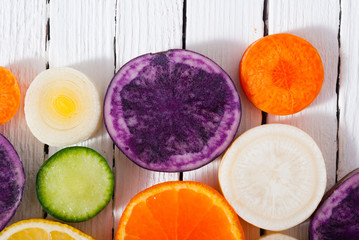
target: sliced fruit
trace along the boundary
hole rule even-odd
[[[229,145],[234,137],[239,125],[241,114],[240,99],[233,82],[230,78],[216,63],[204,56],[197,53],[185,50],[168,50],[170,51],[151,54],[147,54],[134,59],[123,66],[114,77],[108,88],[104,103],[104,119],[107,130],[118,148],[133,161],[140,166],[151,170],[173,172],[193,170],[207,164],[221,154]]]
[[[274,233],[276,234],[267,234],[259,238],[261,239],[258,240],[297,240],[296,238],[286,235],[278,233]]]
[[[8,227],[0,233],[0,239],[13,240],[95,240],[91,237],[82,232],[68,225],[53,221],[42,219],[28,219],[15,223]]]
[[[25,178],[24,169],[21,161],[16,151],[12,145],[4,136],[0,134],[0,231],[2,230],[14,215],[21,201],[25,184]]]
[[[36,184],[36,189],[38,198],[42,206],[48,213],[57,218],[69,222],[78,222],[87,220],[98,214],[110,201],[113,195],[114,177],[110,167],[104,158],[98,152],[86,147],[69,147],[59,151],[49,158],[41,167],[37,175]]]
[[[324,76],[323,65],[320,56],[315,48],[308,42],[301,38],[291,34],[273,34],[260,39],[250,45],[243,55],[240,65],[240,81],[244,92],[250,101],[258,108],[271,114],[280,115],[284,115],[293,114],[300,111],[309,106],[319,93],[323,84]]]
[[[5,123],[11,120],[12,118],[16,113],[20,105],[21,96],[20,91],[20,89],[17,80],[13,74],[7,69],[3,67],[0,66],[0,125]]]
[[[347,175],[330,190],[315,213],[311,222],[310,234],[312,240],[335,240],[339,239],[352,240],[357,240],[359,235],[359,169],[357,169]]]
[[[258,227],[270,230],[278,231],[290,228],[300,223],[309,217],[315,210],[324,194],[326,183],[326,170],[322,153],[312,138],[300,129],[292,126],[280,124],[267,124],[249,130],[236,139],[223,156],[219,169],[219,182],[224,195],[240,217]]]
[[[26,94],[25,101],[25,116],[27,124],[35,137],[40,141],[51,146],[57,146],[59,147],[74,144],[87,139],[95,132],[99,125],[101,117],[101,103],[99,93],[94,85],[83,73],[71,68],[54,68],[41,72],[31,84]]]
[[[116,240],[129,240],[131,239],[142,240],[220,240],[224,239],[229,240],[244,240],[244,234],[238,218],[234,211],[223,197],[218,192],[206,185],[196,182],[179,181],[175,182],[168,182],[156,185],[141,192],[132,198],[121,217],[116,236]]]

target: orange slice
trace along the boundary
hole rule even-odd
[[[280,115],[289,115],[300,111],[309,106],[319,93],[321,89],[324,78],[324,72],[322,62],[320,56],[315,48],[310,43],[303,39],[294,35],[293,34],[278,34],[270,35],[260,39],[250,45],[243,55],[240,65],[240,80],[243,90],[250,101],[258,108],[271,114]]]
[[[0,125],[10,121],[17,111],[20,105],[21,96],[20,91],[20,89],[17,80],[13,74],[7,69],[3,67],[0,66]]]
[[[145,190],[136,195],[128,204],[121,218],[115,240],[210,240],[244,240],[244,234],[238,218],[234,211],[221,194],[203,183],[180,181],[175,182],[168,182],[156,185]]]
[[[0,234],[0,239],[15,240],[94,240],[92,237],[85,234],[77,229],[65,224],[60,223],[53,221],[41,219],[28,219],[30,220],[25,220],[15,223],[8,227],[3,230]]]

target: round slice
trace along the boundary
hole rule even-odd
[[[36,184],[36,189],[38,198],[42,206],[48,213],[57,218],[69,222],[78,222],[88,220],[96,215],[108,204],[111,199],[113,194],[114,178],[112,171],[105,159],[98,152],[86,147],[69,147],[59,151],[49,158],[41,167],[37,175]]]
[[[19,240],[95,240],[91,237],[82,232],[68,225],[53,221],[42,219],[28,219],[13,224],[0,233],[0,239]]]
[[[185,50],[168,50],[170,51],[144,55],[130,61],[121,68],[113,79],[108,88],[104,103],[104,117],[106,128],[116,145],[124,154],[141,167],[157,171],[175,172],[192,170],[207,164],[221,154],[229,145],[233,139],[238,128],[241,116],[241,109],[239,96],[231,79],[216,63],[204,56],[197,53]]]
[[[25,184],[25,178],[24,169],[21,161],[17,153],[12,145],[4,136],[0,134],[0,231],[2,230],[14,215],[21,201]]]
[[[319,93],[323,83],[324,77],[323,65],[320,56],[315,48],[308,42],[301,38],[291,34],[275,34],[264,37],[258,40],[249,46],[242,58],[240,65],[240,81],[244,92],[250,101],[257,107],[262,110],[271,114],[282,115],[287,115],[296,113],[309,106]]]
[[[234,211],[223,197],[217,191],[206,185],[197,182],[178,181],[162,183],[151,187],[139,193],[130,201],[121,217],[115,240],[157,240],[180,239],[213,240],[217,239],[234,240],[244,240],[244,234],[238,218]]]
[[[293,126],[278,124],[267,124],[249,130],[236,139],[223,156],[219,169],[219,182],[224,195],[240,217],[252,224],[263,229],[278,231],[290,228],[306,220],[315,210],[324,194],[326,183],[326,170],[322,153],[312,138],[301,130]]]
[[[74,144],[87,139],[95,132],[99,125],[101,117],[101,105],[99,93],[92,82],[82,73],[72,68],[54,68],[41,72],[31,84],[26,94],[25,101],[25,118],[28,126],[35,137],[40,141],[51,146],[57,146],[59,147]]]
[[[332,188],[328,193],[318,209],[316,211],[311,222],[311,240],[335,240],[339,239],[352,240],[357,240],[359,235],[359,169],[357,169],[347,175]]]
[[[299,239],[290,236],[278,233],[274,233],[276,234],[267,234],[259,238],[259,240],[297,240]]]
[[[11,120],[12,118],[16,113],[20,105],[21,96],[20,91],[20,89],[17,80],[13,74],[7,69],[3,67],[0,66],[0,125],[5,123]]]

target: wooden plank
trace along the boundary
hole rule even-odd
[[[359,117],[357,109],[359,101],[358,96],[358,83],[357,81],[359,76],[358,67],[359,58],[358,54],[359,50],[359,22],[356,20],[359,16],[359,2],[354,0],[350,1],[342,1],[341,28],[340,37],[341,35],[340,62],[340,76],[339,99],[339,108],[340,112],[339,125],[339,153],[338,176],[338,180],[345,176],[349,172],[359,167],[359,130],[357,125],[357,121]]]
[[[337,38],[339,23],[339,14],[340,10],[339,1],[335,0],[301,1],[269,0],[268,13],[268,29],[270,34],[285,32],[291,33],[301,37],[307,40],[318,50],[323,62],[325,74],[325,79],[320,93],[311,105],[304,110],[296,114],[287,116],[280,116],[268,115],[267,119],[267,123],[283,123],[299,127],[313,137],[322,151],[326,163],[327,177],[327,190],[334,185],[336,177],[337,125],[336,110],[337,112],[337,101],[336,88],[338,57],[338,42]],[[308,239],[308,223],[303,224],[287,232],[287,233],[300,239]]]
[[[246,130],[261,124],[261,112],[251,104],[245,96],[240,87],[238,70],[241,57],[245,50],[251,43],[259,38],[263,37],[264,32],[263,15],[263,0],[250,1],[240,0],[242,1],[232,0],[227,1],[213,0],[209,1],[205,0],[199,0],[197,1],[187,1],[187,20],[186,43],[186,48],[204,54],[219,64],[230,76],[234,82],[239,92],[242,105],[242,118],[238,134],[242,133]],[[211,163],[197,170],[183,173],[183,180],[191,180],[205,183],[219,190],[217,173],[220,157]],[[246,239],[257,239],[259,236],[259,229],[243,221],[243,226],[245,231]]]
[[[10,69],[19,81],[21,92],[21,104],[19,110],[11,121],[0,126],[0,132],[7,137],[14,146],[18,153],[23,163],[25,171],[26,179],[24,194],[22,202],[10,224],[24,219],[33,218],[42,218],[42,209],[37,199],[35,190],[36,174],[44,159],[44,145],[37,140],[31,133],[26,124],[23,110],[25,94],[27,89],[31,82],[38,73],[45,69],[46,65],[45,39],[46,33],[46,1],[29,0],[31,1],[1,1],[0,14],[0,65]]]
[[[103,97],[112,78],[114,70],[114,50],[113,41],[115,34],[115,1],[86,1],[88,0],[74,1],[69,0],[63,1],[59,1],[55,0],[50,2],[50,31],[49,54],[49,62],[50,68],[66,66],[72,67],[86,74],[94,82]],[[96,239],[112,239],[113,218],[112,213],[113,202],[111,201],[103,211],[91,220],[81,223],[70,224],[89,234]],[[112,168],[113,162],[113,144],[102,123],[100,128],[92,138],[76,145],[86,146],[94,149],[107,159],[108,163]],[[53,147],[49,147],[49,157],[60,148]],[[49,219],[54,219],[50,215]]]
[[[156,1],[146,0],[119,1],[117,3],[116,51],[116,60],[117,64],[116,68],[118,69],[129,60],[139,55],[151,52],[163,51],[172,48],[181,48],[182,30],[182,18],[183,0],[160,0]],[[115,232],[116,232],[120,217],[125,207],[132,197],[140,191],[157,183],[166,181],[179,179],[179,174],[175,173],[159,173],[143,169],[134,164],[121,153],[116,146],[116,151],[115,155],[116,183],[114,216],[115,220]]]

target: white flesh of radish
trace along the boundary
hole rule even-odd
[[[276,234],[271,234],[263,236],[258,240],[297,240],[296,238],[286,235],[278,233]]]
[[[326,184],[326,172],[324,160],[320,150],[312,138],[300,129],[288,125],[276,124],[267,124],[250,130],[238,137],[224,155],[219,168],[219,182],[224,195],[240,217],[258,227],[270,230],[278,231],[290,228],[302,222],[312,214],[323,196]]]
[[[93,83],[82,73],[72,68],[53,68],[40,73],[31,84],[26,94],[25,101],[25,115],[26,121],[32,133],[37,139],[46,144],[59,147],[74,144],[87,139],[95,132],[99,125],[101,117],[101,103],[99,94]]]

